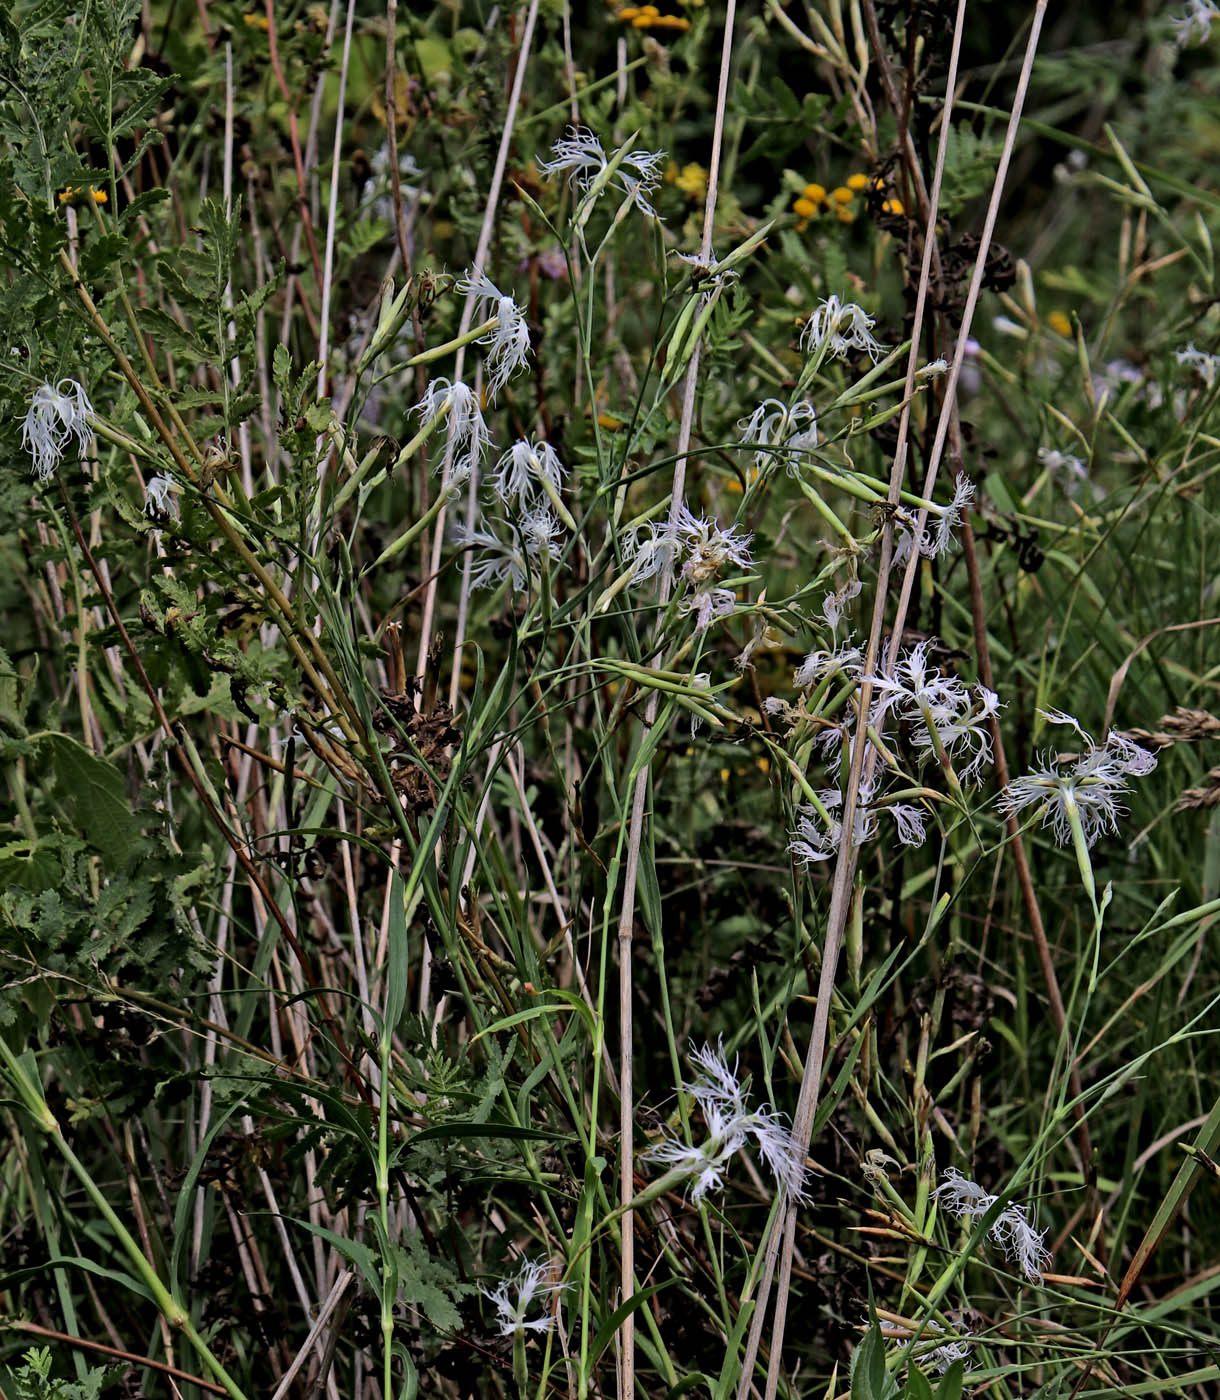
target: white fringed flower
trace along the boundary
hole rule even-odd
[[[607,168],[609,161],[600,141],[589,130],[573,126],[568,128],[568,135],[554,144],[552,161],[538,161],[540,172],[545,176],[567,175],[569,184],[586,193],[600,174]],[[661,182],[661,163],[666,153],[637,150],[626,153],[611,182],[631,199],[636,208],[649,217],[658,217],[648,198]]]
[[[515,371],[526,367],[530,349],[529,335],[524,316],[512,297],[503,294],[484,273],[472,270],[458,285],[458,290],[475,298],[477,315],[497,318],[497,325],[480,337],[478,343],[487,347],[486,366],[489,374],[488,391],[494,399]]]
[[[447,412],[446,424],[448,441],[453,453],[450,481],[454,484],[464,479],[479,463],[485,450],[493,445],[477,396],[464,382],[439,378],[430,382],[420,402],[413,411],[425,422],[433,418],[445,408]]]
[[[1205,42],[1210,36],[1212,22],[1220,17],[1220,8],[1210,0],[1189,0],[1186,11],[1170,20],[1176,44],[1180,48]]]
[[[881,713],[891,710],[912,726],[914,744],[927,757],[939,747],[955,760],[969,759],[957,775],[962,782],[981,781],[981,768],[991,760],[991,739],[987,723],[1001,706],[997,694],[979,683],[971,689],[959,679],[927,666],[930,643],[924,640],[902,655],[892,675],[872,676]]]
[[[648,522],[624,539],[624,554],[630,567],[630,580],[634,583],[644,582],[664,574],[672,574],[679,556],[680,546],[676,537],[667,524]]]
[[[480,1292],[495,1305],[501,1336],[509,1337],[523,1331],[548,1332],[554,1322],[554,1314],[549,1308],[540,1316],[527,1319],[526,1314],[532,1305],[544,1305],[550,1297],[563,1291],[564,1284],[544,1281],[554,1272],[551,1259],[543,1258],[536,1260],[524,1260],[516,1275],[501,1281],[494,1290],[480,1286]]]
[[[836,295],[832,295],[819,305],[804,327],[800,342],[802,350],[817,350],[825,343],[831,357],[843,358],[852,350],[863,351],[874,364],[885,354],[885,348],[876,341],[871,333],[875,320],[854,303],[842,303]]]
[[[826,594],[822,603],[822,616],[833,633],[837,632],[837,628],[849,603],[862,593],[862,583],[857,579],[850,579],[836,590]]]
[[[176,518],[178,514],[178,505],[174,495],[179,489],[177,483],[168,475],[161,473],[150,478],[145,486],[146,498],[143,511],[152,518]]]
[[[842,844],[844,828],[837,814],[844,805],[843,793],[838,788],[822,790],[817,795],[823,812],[812,803],[799,806],[797,828],[791,834],[787,849],[803,869],[834,857]],[[852,823],[852,845],[858,848],[878,835],[880,815],[894,820],[898,840],[902,845],[921,846],[926,838],[926,813],[915,804],[877,799],[877,780],[875,776],[870,780],[862,781]]]
[[[736,596],[731,589],[714,587],[698,590],[683,598],[678,605],[680,615],[689,615],[693,613],[696,617],[696,630],[700,632],[705,631],[712,622],[733,612],[736,605]]]
[[[1144,777],[1157,766],[1157,756],[1113,729],[1100,747],[1075,719],[1061,711],[1038,711],[1049,723],[1070,725],[1085,743],[1085,751],[1073,759],[1062,759],[1045,753],[1041,767],[1011,781],[1000,796],[1000,810],[1006,817],[1031,807],[1043,806],[1043,826],[1050,826],[1059,845],[1071,844],[1073,816],[1079,821],[1086,847],[1091,847],[1104,832],[1118,833],[1118,818],[1125,810],[1119,799],[1129,790],[1128,777]]]
[[[549,564],[558,561],[562,552],[558,537],[559,523],[546,506],[535,506],[518,521],[519,532],[510,541],[481,526],[468,527],[461,522],[453,527],[452,539],[461,548],[478,550],[471,567],[471,587],[478,589],[491,588],[506,582],[514,593],[528,587],[533,573],[545,556]]]
[[[1045,1230],[1040,1232],[1031,1225],[1026,1206],[1011,1204],[1004,1209],[988,1232],[991,1239],[1003,1248],[1009,1261],[1017,1264],[1030,1282],[1039,1282],[1044,1271],[1051,1262],[1051,1256],[1044,1244]],[[965,1177],[952,1166],[944,1173],[940,1184],[931,1194],[941,1208],[956,1219],[974,1221],[982,1218],[999,1198],[985,1192],[981,1186]]]
[[[1197,349],[1191,342],[1186,348],[1175,352],[1175,358],[1178,364],[1193,369],[1200,377],[1208,389],[1213,388],[1220,368],[1220,355],[1211,354]]]
[[[33,473],[39,482],[45,482],[51,478],[70,439],[75,435],[82,455],[90,439],[93,410],[83,386],[73,379],[65,378],[54,384],[44,383],[35,390],[29,409],[22,423],[22,444],[31,453]]]
[[[538,160],[539,171],[547,178],[567,174],[569,186],[577,185],[584,193],[607,164],[604,148],[592,132],[583,128],[570,126],[566,137],[556,141],[552,148],[552,160],[546,161]]]
[[[682,1083],[679,1088],[693,1097],[702,1111],[708,1134],[707,1140],[695,1147],[669,1135],[643,1153],[644,1160],[654,1161],[691,1180],[690,1199],[697,1204],[711,1190],[723,1188],[726,1170],[733,1156],[751,1141],[783,1191],[798,1201],[804,1199],[805,1155],[781,1116],[767,1106],[751,1112],[737,1074],[737,1065],[729,1067],[720,1041],[714,1050],[708,1043],[700,1051],[692,1048],[690,1057],[700,1073],[692,1083]]]
[[[526,507],[533,501],[540,486],[546,482],[557,493],[562,490],[567,470],[550,443],[519,440],[500,459],[491,478],[491,486],[499,500],[507,506],[518,508]]]
[[[760,471],[765,470],[779,455],[787,458],[789,471],[800,464],[800,455],[818,446],[816,411],[806,399],[789,406],[779,399],[769,398],[759,405],[748,418],[739,420],[737,426],[742,435],[741,442],[742,447],[756,446],[760,449],[754,453],[754,464]]]
[[[683,505],[673,518],[669,527],[680,548],[686,555],[682,570],[683,578],[697,587],[704,584],[729,563],[748,570],[753,562],[750,552],[751,535],[739,531],[736,527],[721,528],[716,521],[703,516],[696,516]]]
[[[642,527],[625,541],[625,554],[632,567],[631,582],[641,582],[663,573],[672,575],[682,559],[681,576],[697,591],[705,587],[729,563],[745,570],[751,568],[750,536],[733,527],[721,528],[715,520],[695,515],[683,504],[664,525],[651,522]]]
[[[947,506],[932,506],[932,512],[936,518],[935,531],[929,531],[926,527],[917,533],[917,518],[904,512],[897,516],[899,530],[892,562],[896,568],[909,558],[913,550],[927,558],[936,558],[946,552],[952,543],[954,529],[960,525],[962,514],[974,499],[975,491],[974,485],[964,473],[956,478],[953,499]]]
[[[800,689],[808,689],[826,676],[839,674],[852,679],[858,679],[863,661],[863,654],[860,648],[846,640],[841,645],[830,651],[816,650],[809,653],[801,664],[794,672],[794,685]]]
[[[923,1372],[930,1370],[942,1375],[955,1362],[962,1361],[964,1370],[970,1370],[974,1340],[964,1331],[944,1341],[937,1340],[945,1335],[945,1329],[934,1320],[930,1319],[923,1324],[923,1331],[914,1349],[914,1360]],[[881,1332],[884,1339],[908,1345],[916,1333],[909,1325],[886,1320],[881,1323]],[[866,1317],[862,1323],[867,1329],[870,1320]]]

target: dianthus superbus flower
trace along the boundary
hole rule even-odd
[[[708,1043],[700,1051],[692,1048],[690,1058],[700,1071],[695,1081],[678,1086],[695,1099],[703,1115],[709,1137],[700,1145],[690,1145],[670,1135],[644,1152],[644,1159],[660,1163],[690,1182],[690,1199],[697,1204],[710,1190],[722,1188],[730,1160],[751,1140],[783,1191],[798,1200],[804,1199],[805,1155],[781,1116],[768,1106],[750,1111],[735,1066],[729,1067],[720,1041],[714,1050]]]
[[[555,143],[551,161],[538,161],[540,172],[547,177],[566,174],[570,185],[575,185],[584,193],[588,192],[597,178],[610,163],[600,141],[587,129],[569,126],[568,135]],[[662,153],[636,149],[625,154],[613,177],[613,181],[641,212],[650,217],[658,217],[647,196],[660,185]]]
[[[836,295],[832,295],[819,305],[806,324],[800,340],[802,349],[815,351],[825,344],[831,357],[842,358],[854,349],[866,353],[875,364],[885,352],[885,348],[876,341],[871,333],[875,321],[856,303],[842,303]]]
[[[539,488],[549,484],[556,493],[562,489],[566,473],[566,469],[552,446],[545,442],[532,442],[522,439],[517,442],[500,458],[492,477],[492,487],[499,499],[506,505],[517,507],[526,505],[533,500]]]
[[[992,759],[989,721],[1001,706],[995,692],[980,684],[970,688],[958,678],[929,667],[928,658],[931,644],[925,640],[902,654],[892,674],[872,676],[880,713],[892,710],[911,725],[914,744],[925,756],[939,751],[952,758],[968,760],[958,776],[961,781],[981,781],[981,768]]]
[[[478,344],[487,347],[486,363],[489,376],[489,393],[494,398],[516,370],[525,368],[530,350],[529,335],[524,316],[511,296],[504,295],[484,273],[472,271],[458,285],[458,290],[474,297],[479,314],[495,316],[498,323],[480,338]]]
[[[1072,716],[1056,711],[1039,711],[1050,723],[1071,725],[1086,745],[1083,753],[1066,760],[1045,753],[1041,767],[1011,781],[1000,796],[1000,810],[1006,817],[1040,805],[1043,809],[1043,825],[1051,827],[1057,843],[1066,846],[1073,841],[1073,823],[1078,822],[1085,846],[1090,848],[1104,832],[1117,833],[1119,816],[1125,811],[1120,799],[1129,789],[1127,778],[1145,776],[1157,766],[1157,756],[1113,729],[1100,747]]]
[[[787,458],[790,472],[800,461],[800,455],[818,446],[816,411],[808,401],[801,400],[790,406],[778,399],[770,398],[762,402],[747,419],[739,420],[737,427],[742,434],[741,445],[759,447],[754,456],[755,465],[762,471],[778,456],[796,455]]]
[[[999,1216],[989,1230],[989,1237],[1003,1248],[1008,1259],[1017,1264],[1030,1282],[1039,1282],[1043,1272],[1051,1262],[1051,1256],[1044,1244],[1045,1230],[1039,1232],[1031,1225],[1025,1205],[1009,1204]],[[950,1167],[944,1172],[940,1185],[930,1194],[944,1211],[955,1218],[975,1221],[985,1216],[999,1198],[986,1192],[976,1183],[963,1176],[956,1168]]]
[[[1202,43],[1210,37],[1212,22],[1220,17],[1220,8],[1210,0],[1189,0],[1186,11],[1170,21],[1178,47],[1185,47],[1194,43]]]
[[[83,386],[73,379],[65,378],[54,384],[44,383],[35,390],[29,409],[22,423],[22,444],[32,455],[32,471],[39,482],[45,482],[52,476],[70,439],[75,436],[82,454],[90,439],[93,410]]]
[[[501,1336],[509,1337],[524,1331],[547,1332],[553,1324],[554,1316],[549,1307],[539,1316],[527,1319],[526,1314],[532,1305],[545,1306],[550,1297],[562,1291],[564,1285],[545,1281],[553,1272],[552,1261],[546,1258],[535,1260],[524,1259],[516,1275],[502,1280],[494,1289],[480,1288],[480,1292],[495,1305]]]
[[[477,589],[490,588],[506,582],[514,593],[528,588],[533,570],[546,558],[548,564],[558,561],[562,553],[558,537],[558,522],[545,505],[531,508],[519,519],[519,533],[510,541],[483,527],[458,524],[453,528],[452,537],[460,547],[477,550],[471,569],[471,586]]]
[[[453,459],[451,480],[464,478],[478,465],[484,451],[493,444],[476,395],[464,382],[439,378],[430,382],[414,412],[425,422],[445,410],[448,442],[452,445]]]
[[[153,518],[176,517],[178,513],[178,506],[173,494],[179,488],[173,479],[162,472],[150,478],[146,484],[146,498],[144,508],[145,513]]]
[[[829,859],[836,854],[842,842],[844,828],[837,814],[845,802],[838,788],[824,790],[817,795],[821,810],[811,802],[798,807],[798,827],[791,833],[788,851],[803,868]],[[875,838],[879,830],[879,817],[885,815],[894,821],[897,838],[902,845],[921,846],[926,838],[926,816],[923,809],[915,804],[877,798],[877,780],[876,776],[861,782],[853,820],[852,846],[858,847]]]

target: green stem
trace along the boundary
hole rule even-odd
[[[98,1212],[110,1227],[157,1306],[171,1326],[187,1337],[209,1371],[235,1400],[246,1400],[244,1393],[215,1356],[195,1328],[188,1313],[168,1289],[135,1240],[117,1215],[83,1163],[79,1160],[65,1139],[59,1124],[40,1091],[5,1041],[0,1038],[0,1057],[23,1104],[38,1126],[52,1141],[67,1165],[78,1179]]]

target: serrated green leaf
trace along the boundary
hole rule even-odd
[[[98,757],[66,734],[43,736],[42,743],[49,751],[59,787],[73,813],[79,833],[92,845],[117,865],[125,864],[140,836],[140,824],[126,802],[123,777],[111,763]]]

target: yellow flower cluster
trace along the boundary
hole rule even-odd
[[[1068,315],[1059,309],[1050,312],[1046,318],[1046,322],[1052,330],[1061,336],[1069,339],[1073,337],[1073,330],[1072,323]]]
[[[71,202],[84,191],[79,187],[66,187],[58,196],[60,205]],[[92,188],[89,192],[94,202],[99,205],[108,203],[108,193],[104,190]]]
[[[793,202],[792,209],[798,217],[797,229],[802,232],[811,220],[825,210],[833,213],[841,223],[850,224],[856,219],[855,197],[870,189],[880,191],[885,187],[881,179],[856,171],[848,176],[844,184],[829,191],[819,183],[809,183]],[[901,215],[904,211],[901,202],[895,198],[886,198],[880,207],[886,214]]]
[[[706,196],[708,184],[708,171],[696,162],[688,163],[679,169],[675,162],[670,162],[665,173],[665,183],[674,185],[685,194],[688,199],[697,202],[703,200]]]
[[[243,18],[246,25],[253,28],[259,28],[265,32],[269,30],[269,21],[265,15],[257,15],[253,13],[245,13]]]
[[[633,27],[639,29],[669,29],[681,31],[690,30],[690,21],[680,16],[661,13],[655,5],[645,5],[639,7],[629,6],[618,11],[616,17],[621,22],[628,23]]]

